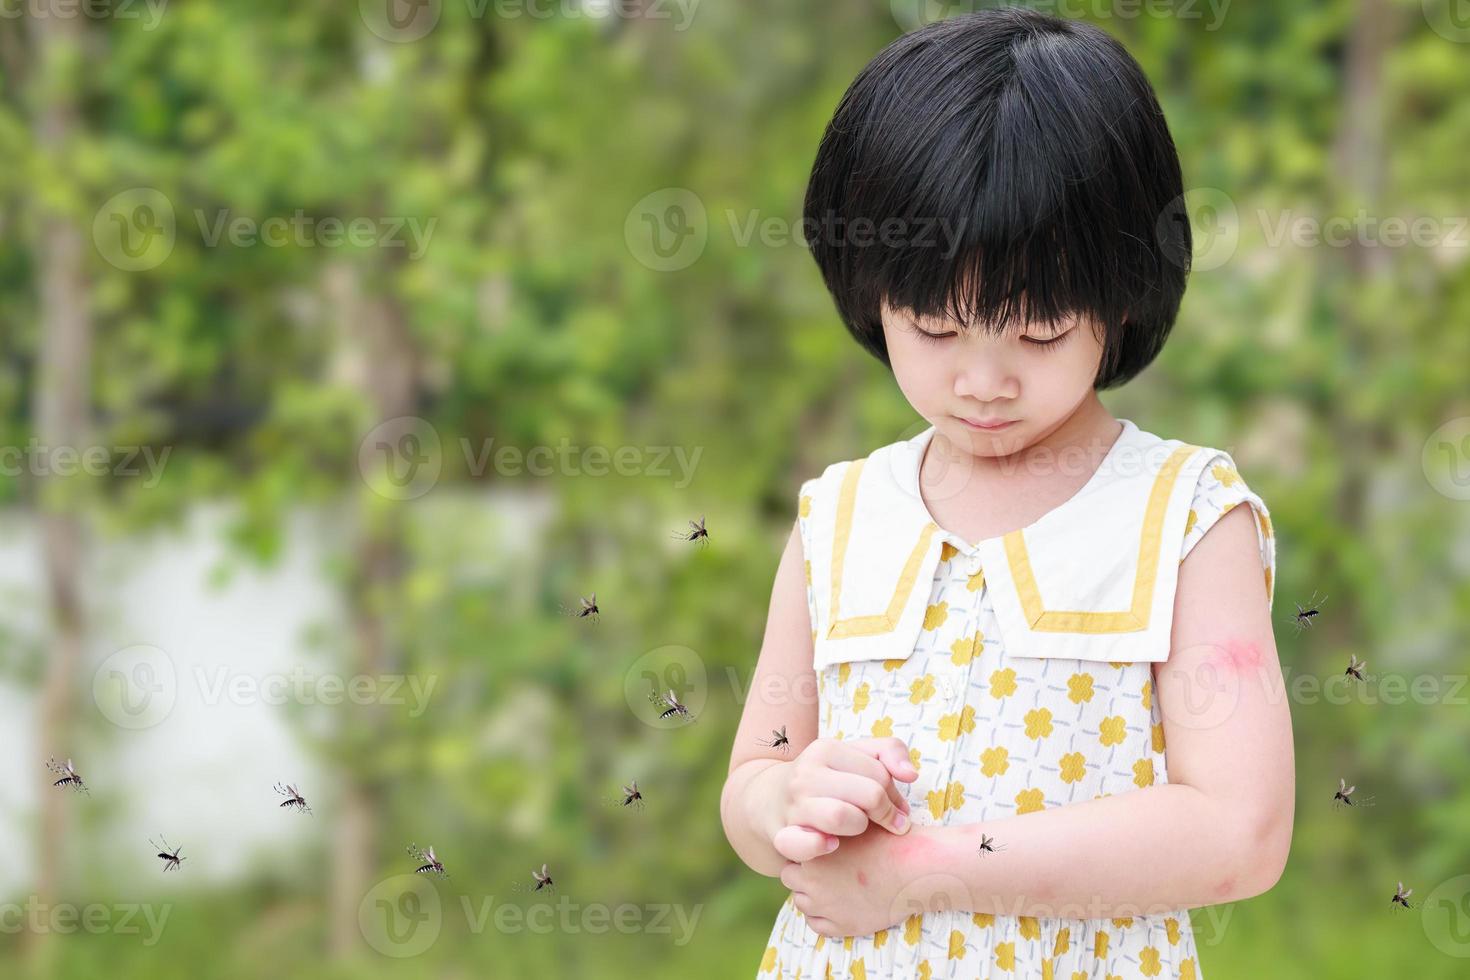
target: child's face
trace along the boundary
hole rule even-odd
[[[915,318],[911,313],[883,307],[883,326],[891,367],[902,391],[914,409],[957,445],[968,447],[977,456],[1006,456],[1023,449],[1054,430],[1087,399],[1096,396],[1093,387],[1104,348],[1091,318],[1073,317],[1055,328],[1040,324],[1009,329],[1002,337],[988,335],[978,328],[963,332],[955,322],[937,318]],[[994,432],[968,426],[965,421],[1016,420]],[[1061,338],[1049,348],[1037,342]]]

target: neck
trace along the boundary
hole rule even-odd
[[[1068,470],[1082,462],[1089,473],[1096,469],[1121,433],[1121,425],[1102,404],[1093,390],[1067,415],[1048,430],[1003,454],[977,454],[968,446],[954,441],[936,430],[927,456],[942,464],[945,471],[954,468],[982,480],[1023,479],[1029,463],[1063,464]]]

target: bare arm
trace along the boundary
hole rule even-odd
[[[1156,665],[1154,676],[1165,731],[1169,783],[999,820],[959,825],[917,827],[900,837],[874,832],[828,856],[782,868],[782,880],[797,893],[797,906],[823,935],[859,935],[893,924],[896,910],[954,908],[996,914],[1094,918],[1149,914],[1237,900],[1265,892],[1279,879],[1289,850],[1294,808],[1294,762],[1290,717],[1272,630],[1251,507],[1239,506],[1208,531],[1181,564],[1168,662]],[[992,853],[978,851],[982,831],[1005,847]]]
[[[1154,679],[1164,724],[1169,783],[981,824],[935,827],[893,842],[897,858],[915,868],[958,875],[975,901],[974,910],[1006,914],[1120,916],[1233,901],[1266,892],[1280,878],[1290,846],[1294,808],[1294,760],[1290,716],[1272,629],[1251,507],[1242,504],[1220,519],[1192,549],[1180,568],[1169,660],[1155,666]],[[977,852],[981,830],[1007,846],[994,854]]]
[[[721,819],[732,848],[751,869],[774,878],[788,860],[775,850],[770,841],[781,828],[777,804],[781,782],[795,757],[818,736],[816,677],[812,667],[814,650],[810,614],[807,607],[804,563],[799,528],[794,524],[775,576],[761,651],[734,742],[727,780],[721,796]],[[758,744],[784,725],[791,744],[785,754]]]

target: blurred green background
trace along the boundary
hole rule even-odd
[[[5,0],[0,22],[0,734],[0,977],[753,977],[784,889],[744,868],[725,843],[717,803],[799,482],[919,429],[890,376],[846,337],[800,240],[801,195],[821,130],[853,74],[902,31],[986,4],[654,0],[258,0],[252,3]],[[1299,786],[1294,850],[1283,881],[1263,898],[1193,913],[1205,976],[1464,976],[1470,968],[1470,636],[1470,248],[1465,153],[1470,138],[1470,8],[1461,0],[1336,0],[1272,3],[1032,3],[1094,22],[1122,40],[1154,81],[1181,153],[1197,245],[1189,292],[1170,343],[1152,369],[1103,401],[1149,431],[1227,449],[1271,508],[1279,539],[1278,640],[1293,701]],[[645,697],[654,681],[699,707],[695,724],[660,723]],[[413,876],[408,844],[434,845],[451,877]],[[53,789],[50,756],[74,759],[91,793]],[[1376,806],[1342,813],[1328,805],[1342,775]],[[1328,595],[1316,627],[1298,633],[1289,614],[1315,592]],[[1350,654],[1367,660],[1374,684],[1336,686]],[[281,810],[276,781],[298,783],[314,812]],[[148,840],[162,834],[187,860],[166,875]],[[1400,878],[1426,906],[1395,915],[1388,900]],[[595,590],[600,622],[565,615]],[[631,778],[647,798],[643,811],[618,805]],[[703,514],[709,546],[675,537]],[[557,897],[527,892],[544,861]]]

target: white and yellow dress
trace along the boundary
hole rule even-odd
[[[1080,492],[1026,528],[971,544],[935,524],[919,492],[918,468],[935,429],[881,448],[864,459],[836,463],[800,487],[799,518],[814,635],[821,738],[898,737],[908,744],[919,779],[896,785],[907,795],[916,824],[963,824],[1031,812],[1168,782],[1160,706],[1152,695],[1152,666],[1168,657],[1177,570],[1187,552],[1222,515],[1242,501],[1254,507],[1267,595],[1274,599],[1275,544],[1268,509],[1243,481],[1228,452],[1156,437],[1122,418],[1123,432]],[[811,930],[789,896],[778,914],[756,976],[770,978],[1199,978],[1201,973],[1187,911],[1122,919],[1052,918],[975,914],[956,901],[953,910],[913,914],[897,926],[872,935],[829,940]]]

